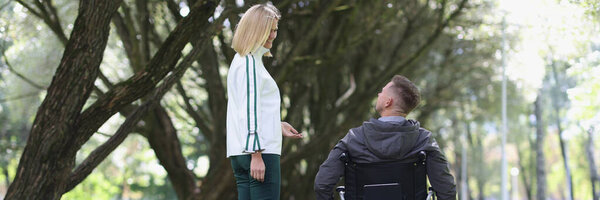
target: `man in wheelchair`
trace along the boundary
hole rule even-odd
[[[359,199],[370,200],[401,199],[427,199],[426,176],[429,180],[436,196],[441,200],[456,199],[456,192],[454,178],[449,170],[448,162],[437,144],[430,131],[420,127],[419,122],[404,118],[420,103],[420,95],[417,87],[404,76],[396,75],[382,90],[378,95],[376,106],[376,110],[380,115],[380,119],[371,119],[359,127],[350,129],[348,134],[336,144],[326,160],[321,166],[316,176],[314,188],[316,193],[316,199],[321,200],[333,199],[334,187],[343,175],[344,179],[345,189],[343,196],[347,200]]]

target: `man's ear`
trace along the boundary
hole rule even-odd
[[[392,106],[394,102],[393,103],[394,99],[390,97],[388,97],[388,99],[385,103],[385,107],[389,107]]]

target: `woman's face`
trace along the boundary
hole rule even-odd
[[[271,28],[269,36],[267,40],[263,46],[268,49],[270,49],[274,40],[277,36],[278,24],[278,20],[274,20],[273,25],[272,23],[272,28]]]

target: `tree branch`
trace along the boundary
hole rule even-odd
[[[0,6],[0,11],[1,11],[5,8],[10,4],[10,1],[9,1],[1,5]]]
[[[97,86],[95,84],[93,89],[95,93],[96,91],[97,96],[94,96],[97,98],[104,95],[104,92]],[[93,97],[94,97],[93,93],[92,96]]]
[[[209,45],[202,54],[202,58],[197,61],[200,63],[200,68],[194,68],[197,74],[205,80],[207,85],[205,86],[209,97],[208,105],[211,112],[210,116],[201,110],[195,110],[190,103],[190,99],[186,94],[184,89],[181,83],[179,83],[177,89],[182,96],[187,107],[186,112],[195,120],[197,127],[201,129],[203,135],[207,137],[209,141],[216,141],[217,133],[225,130],[223,121],[225,117],[222,113],[226,113],[226,106],[221,103],[226,102],[224,85],[223,86],[221,77],[218,70],[219,64],[216,59],[218,58],[211,41],[201,42],[197,41],[192,43],[193,47]],[[208,31],[214,33],[221,31],[221,24],[227,17],[234,13],[235,10],[231,9],[224,11],[218,19],[214,21],[213,25]]]
[[[134,72],[142,70],[143,66],[141,58],[141,51],[137,42],[135,35],[135,30],[133,22],[130,18],[129,9],[124,2],[121,7],[124,13],[124,17],[118,12],[113,16],[112,21],[116,29],[117,33],[123,44],[124,49],[128,59],[129,60]]]
[[[40,90],[44,90],[47,89],[43,86],[34,82],[26,77],[15,70],[9,62],[7,57],[3,49],[0,49],[2,55],[5,63],[9,70],[10,71],[16,75],[18,77],[32,86]]]
[[[197,35],[198,30],[206,30],[209,25],[208,18],[213,15],[217,3],[214,1],[206,0],[195,3],[189,15],[181,21],[175,29],[171,33],[146,67],[144,71],[140,71],[128,80],[118,84],[114,88],[107,92],[105,96],[99,99],[82,113],[77,123],[80,128],[78,131],[80,133],[75,144],[78,148],[88,140],[91,135],[111,116],[125,106],[149,93],[174,66],[181,55],[181,51],[188,42],[192,36],[197,36],[199,40],[206,40],[212,34],[203,34]]]
[[[72,189],[82,181],[115,149],[120,145],[137,124],[144,115],[145,115],[156,106],[159,105],[160,101],[166,92],[180,79],[187,69],[191,66],[193,61],[200,55],[200,48],[194,48],[174,70],[172,74],[165,78],[164,82],[154,90],[153,94],[150,100],[149,100],[137,108],[134,112],[130,114],[114,135],[106,142],[97,148],[72,172],[68,186],[66,191],[70,191]]]
[[[182,96],[185,106],[184,110],[190,115],[195,122],[197,127],[201,130],[203,135],[207,136],[210,141],[213,138],[210,138],[211,134],[208,134],[213,132],[213,129],[211,125],[211,120],[206,116],[208,115],[201,116],[202,111],[196,111],[192,105],[190,103],[191,99],[186,93],[181,83],[177,83],[177,89],[181,96]]]
[[[298,40],[297,44],[292,47],[288,54],[286,54],[283,60],[290,60],[294,57],[300,54],[302,50],[304,50],[309,44],[308,40],[313,38],[323,26],[321,26],[322,23],[333,10],[341,1],[339,0],[335,0],[333,1],[329,1],[327,7],[323,8],[319,14],[312,28],[305,30],[307,31],[302,34],[306,36],[301,38],[303,39],[299,41]],[[276,71],[275,73],[280,75],[276,78],[276,82],[280,82],[287,79],[287,75],[292,67],[288,67],[294,63],[292,62],[286,62],[283,66],[279,68],[282,71],[278,72]]]
[[[32,92],[20,95],[15,96],[13,97],[9,97],[1,99],[0,98],[0,103],[2,103],[17,100],[31,97],[35,96],[39,94],[39,92],[35,91],[37,92]]]
[[[416,52],[412,54],[412,56],[400,64],[394,67],[390,70],[384,70],[379,72],[375,77],[386,77],[385,74],[396,74],[407,66],[413,64],[427,49],[433,45],[436,40],[443,31],[444,28],[447,27],[452,20],[459,16],[468,1],[469,0],[462,0],[456,10],[441,24],[437,26],[433,34],[429,36],[427,40]],[[379,87],[384,83],[388,81],[387,79],[378,79],[376,84],[371,84],[369,91],[372,91]]]
[[[141,56],[142,64],[145,65],[151,57],[150,53],[149,38],[149,33],[152,26],[150,23],[150,20],[147,3],[147,0],[136,0],[135,2],[137,10],[137,21],[140,29],[138,33],[141,35],[140,42]]]
[[[56,14],[56,10],[52,4],[51,0],[46,0],[42,3],[41,1],[35,0],[34,4],[39,10],[41,15],[39,16],[45,23],[56,35],[65,47],[68,41],[68,38],[64,32],[60,23],[58,15]]]
[[[183,18],[180,14],[180,9],[178,4],[173,1],[175,0],[167,0],[167,6],[169,10],[177,22],[181,21],[182,17]]]
[[[344,101],[348,99],[348,97],[352,95],[356,89],[356,84],[355,79],[353,74],[350,74],[350,86],[346,92],[336,100],[335,105],[337,107],[339,107]]]
[[[112,89],[114,87],[114,83],[113,85],[108,78],[103,74],[102,70],[100,70],[98,76],[102,81],[105,86],[107,86],[107,88]]]
[[[14,0],[24,7],[30,12],[36,16],[37,17],[41,19],[43,18],[41,14],[28,4],[26,3],[22,0]]]
[[[60,23],[60,19],[56,9],[52,4],[52,0],[45,0],[43,1],[50,12],[50,16],[54,18],[53,19],[55,23],[58,28],[62,33],[62,27]],[[66,34],[65,37],[66,39]]]
[[[6,199],[59,199],[66,186],[68,177],[62,176],[70,173],[74,164],[75,155],[79,147],[71,146],[73,139],[80,136],[75,134],[76,122],[80,115],[81,110],[92,92],[102,58],[108,39],[110,27],[110,19],[116,11],[121,0],[101,1],[88,0],[80,2],[78,14],[74,24],[71,40],[67,42],[62,58],[50,85],[47,90],[47,94],[37,111],[25,148],[21,157],[14,182],[10,185],[7,191]]]

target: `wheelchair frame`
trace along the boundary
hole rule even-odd
[[[365,163],[357,163],[353,162],[348,152],[342,153],[339,159],[344,162],[345,166],[344,178],[345,184],[348,184],[348,179],[352,179],[352,183],[350,189],[350,196],[346,196],[349,194],[345,186],[340,186],[336,188],[341,200],[345,200],[347,197],[359,199],[370,200],[365,198],[364,195],[365,188],[372,186],[395,187],[401,191],[404,189],[409,188],[406,192],[410,192],[412,196],[408,199],[422,198],[425,196],[423,193],[419,194],[419,188],[424,189],[426,193],[425,199],[430,200],[435,200],[434,190],[430,187],[426,190],[426,154],[424,151],[420,151],[416,156],[418,157],[412,162],[387,162]],[[411,188],[401,184],[408,182],[402,179],[412,179],[411,186],[413,186],[411,191]],[[400,173],[395,169],[401,170],[410,170],[410,174]],[[368,177],[373,174],[376,177]]]

